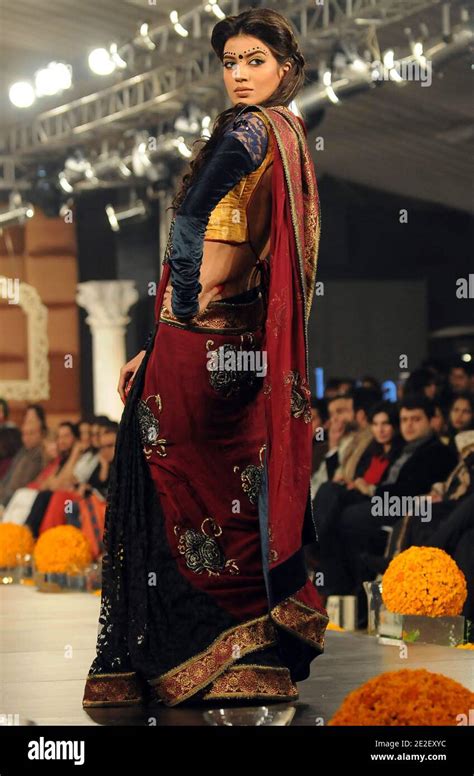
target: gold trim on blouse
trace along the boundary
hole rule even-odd
[[[267,152],[263,160],[257,169],[243,178],[220,200],[211,213],[204,237],[205,240],[211,240],[236,243],[244,243],[249,242],[249,236],[246,209],[251,196],[259,181],[269,166],[273,163],[274,143],[268,118],[260,111],[259,116],[265,123],[267,127],[268,141]]]

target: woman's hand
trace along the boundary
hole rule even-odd
[[[354,488],[364,495],[370,495],[370,484],[365,481],[363,477],[359,477],[354,480],[353,484]]]
[[[199,313],[206,309],[210,302],[219,297],[224,287],[224,284],[220,284],[201,292],[198,297],[199,307],[198,313]],[[172,312],[171,296],[172,294],[172,285],[170,284],[166,286],[163,298],[163,302],[166,306],[168,310]],[[190,320],[188,319],[184,319],[174,316],[179,320]]]
[[[120,371],[119,383],[117,389],[119,393],[121,400],[125,404],[127,396],[130,390],[133,379],[140,366],[146,351],[142,349],[138,354],[123,366]]]

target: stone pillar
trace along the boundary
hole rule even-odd
[[[90,326],[92,338],[94,413],[107,416],[113,420],[119,420],[123,410],[123,405],[117,392],[120,368],[126,363],[125,333],[127,324],[131,321],[127,311],[140,297],[133,281],[125,280],[108,280],[104,281],[89,281],[78,283],[76,301],[81,307],[85,308],[88,314],[86,321]]]

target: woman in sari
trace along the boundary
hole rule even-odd
[[[310,498],[312,432],[308,370],[307,324],[314,290],[320,226],[317,186],[303,121],[287,108],[304,82],[304,60],[287,19],[271,9],[260,9],[225,18],[214,27],[211,43],[224,68],[224,82],[233,106],[217,117],[211,137],[200,151],[173,202],[174,212],[155,304],[156,324],[145,349],[122,368],[119,387],[125,406],[120,427],[105,519],[102,593],[97,652],[86,681],[83,706],[111,706],[158,702],[168,706],[225,699],[286,701],[298,698],[296,683],[308,677],[312,660],[323,651],[327,615],[304,562],[304,546],[317,540]]]

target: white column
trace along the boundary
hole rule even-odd
[[[106,280],[102,281],[87,281],[78,284],[76,298],[77,304],[86,309],[88,314],[86,321],[90,326],[92,339],[94,414],[107,416],[113,420],[119,420],[123,410],[123,405],[117,392],[120,368],[126,363],[125,333],[127,324],[131,321],[128,315],[129,308],[137,301],[139,296],[134,281],[122,280]]]

